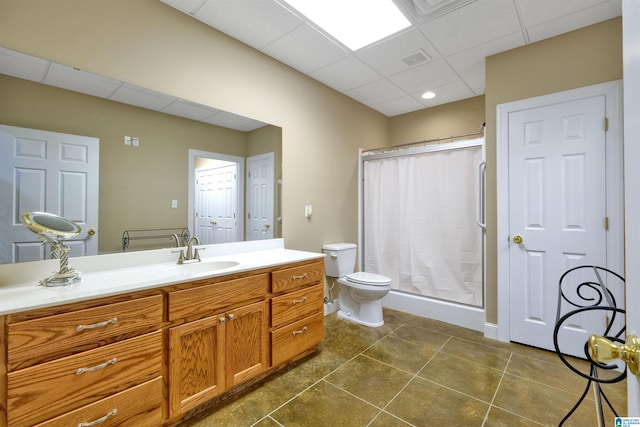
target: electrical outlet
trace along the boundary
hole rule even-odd
[[[124,136],[124,144],[127,145],[131,145],[131,137],[129,136]]]
[[[132,137],[131,142],[132,140],[132,145],[136,147],[138,147],[140,145],[139,138],[137,137]]]
[[[171,207],[173,208],[177,208],[178,206],[178,201],[176,200],[172,200]]]
[[[311,204],[307,204],[306,206],[305,204],[305,216],[306,218],[310,218],[312,215],[312,206]]]

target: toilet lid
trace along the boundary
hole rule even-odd
[[[377,286],[383,286],[391,284],[391,279],[385,276],[377,274],[365,272],[356,272],[350,274],[346,276],[346,279],[351,282],[368,285]]]

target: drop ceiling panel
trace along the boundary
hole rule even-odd
[[[176,98],[153,91],[139,87],[127,84],[123,84],[110,98],[112,100],[144,108],[156,110],[161,110],[171,104]]]
[[[406,70],[409,68],[401,59],[418,51],[423,51],[430,59],[436,59],[440,56],[437,51],[422,34],[417,28],[413,28],[408,31],[404,31],[380,43],[371,46],[356,52],[356,56],[376,70],[383,76],[389,76]]]
[[[33,81],[40,82],[43,78],[49,66],[49,62],[45,60],[27,55],[0,47],[0,73]]]
[[[373,103],[372,108],[388,116],[394,116],[400,114],[425,108],[425,106],[411,96],[407,95],[380,103],[374,104]]]
[[[223,111],[221,111],[203,120],[204,122],[215,125],[234,129],[242,131],[251,131],[265,126],[266,124],[246,117]]]
[[[479,0],[463,8],[458,9],[435,20],[420,24],[419,28],[443,56],[448,56],[473,47],[478,46],[520,31],[521,28],[516,11],[512,1],[498,0]]]
[[[52,63],[50,66],[43,81],[42,82],[46,84],[99,97],[107,98],[117,90],[120,86],[120,82],[90,73],[75,69],[69,66]]]
[[[567,15],[530,27],[528,31],[532,43],[584,27],[591,25],[597,21],[611,19],[621,15],[621,5],[618,1],[613,4],[609,3],[602,4]]]
[[[314,72],[310,73],[311,77],[341,92],[361,86],[380,79],[380,75],[354,56],[349,56],[322,68]]]
[[[458,80],[451,83],[439,86],[432,89],[437,95],[437,97],[431,100],[427,100],[420,98],[421,92],[415,93],[415,97],[422,103],[424,107],[431,107],[443,103],[447,103],[462,99],[470,98],[477,95],[462,81]]]
[[[519,5],[520,11],[524,20],[524,24],[529,27],[543,23],[587,9],[597,5],[606,5],[611,2],[608,0],[569,0],[557,1],[553,3],[553,7],[540,7],[548,2],[537,0],[527,0],[525,1],[519,1]]]
[[[432,61],[389,77],[389,80],[400,88],[409,93],[413,93],[419,91],[423,92],[432,88],[453,82],[459,78],[446,61],[441,59]]]
[[[208,0],[197,11],[193,16],[205,23],[253,47],[261,48],[275,41],[303,23],[302,19],[276,1],[218,0]]]
[[[263,52],[272,57],[304,73],[309,73],[323,66],[331,63],[347,55],[347,50],[337,44],[322,33],[305,23],[263,48]]]
[[[471,74],[474,74],[481,70],[484,71],[486,57],[497,53],[502,52],[523,46],[525,43],[522,33],[515,33],[508,36],[497,39],[471,49],[465,50],[453,55],[446,57],[446,60],[460,76],[465,77]]]
[[[388,80],[384,79],[381,79],[350,90],[345,92],[348,96],[352,97],[367,105],[373,105],[378,104],[397,98],[407,95],[406,93]]]
[[[162,112],[198,121],[202,121],[207,118],[218,112],[217,110],[206,107],[202,105],[182,100],[176,100],[162,109]]]

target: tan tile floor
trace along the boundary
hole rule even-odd
[[[258,387],[195,420],[184,423],[184,427],[234,426],[335,427],[370,426],[380,427],[409,426],[556,426],[575,403],[584,389],[586,381],[568,369],[554,353],[515,344],[499,342],[485,338],[478,332],[390,310],[385,310],[385,325],[380,328],[369,328],[339,319],[333,314],[325,318],[325,340],[317,352],[265,381]],[[593,393],[589,393],[586,401],[564,426],[597,426]],[[606,386],[606,392],[621,416],[626,414],[626,381]],[[613,425],[613,415],[607,411],[607,426]]]

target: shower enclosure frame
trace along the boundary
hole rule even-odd
[[[462,135],[440,138],[414,143],[376,149],[359,149],[358,178],[358,261],[359,269],[363,270],[364,262],[364,162],[384,158],[405,156],[477,146],[481,146],[482,160],[477,166],[476,215],[476,221],[481,230],[482,253],[481,257],[482,271],[482,306],[471,305],[449,301],[432,297],[393,290],[383,299],[383,306],[417,315],[447,322],[480,331],[484,331],[485,321],[484,303],[486,298],[485,279],[485,261],[484,208],[484,170],[485,144],[484,131]],[[461,138],[467,139],[454,141]]]

